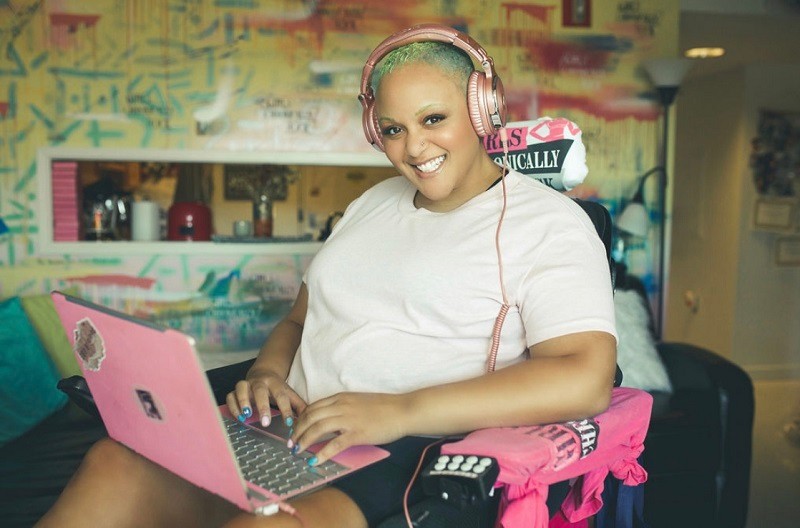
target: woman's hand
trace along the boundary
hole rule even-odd
[[[271,419],[270,400],[277,406],[286,424],[291,427],[293,418],[305,409],[306,403],[296,392],[287,385],[286,381],[292,362],[300,344],[307,309],[308,291],[303,282],[290,312],[280,320],[262,346],[258,356],[243,381],[238,382],[233,392],[227,395],[226,402],[232,415],[243,421],[253,415],[253,407],[257,411],[263,426],[268,426]]]
[[[404,422],[405,410],[404,395],[369,393],[340,393],[308,405],[298,418],[294,433],[290,441],[295,452],[299,452],[332,434],[336,435],[308,462],[313,466],[326,461],[352,445],[383,444],[396,440],[406,435]]]
[[[255,407],[260,417],[261,424],[265,427],[269,425],[271,417],[270,401],[274,402],[283,418],[284,423],[289,426],[293,426],[293,416],[299,416],[305,409],[307,404],[286,382],[284,378],[269,370],[251,369],[245,379],[237,383],[234,391],[228,394],[226,400],[230,412],[242,422],[252,414],[251,404]]]

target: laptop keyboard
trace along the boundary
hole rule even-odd
[[[304,451],[293,456],[287,447],[285,441],[266,434],[262,434],[232,419],[224,418],[224,422],[241,470],[245,479],[277,495],[285,495],[328,478],[345,472],[348,468],[330,460],[313,467],[308,466],[307,459],[314,455]]]

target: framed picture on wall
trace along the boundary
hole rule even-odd
[[[296,175],[295,171],[284,165],[268,165],[226,164],[224,168],[224,200],[255,200],[259,194],[267,194],[273,202],[286,200],[288,193],[288,185],[294,181]]]
[[[800,236],[794,236],[792,237],[781,237],[776,242],[776,264],[781,267],[800,266]]]
[[[761,197],[756,200],[754,215],[754,228],[760,230],[783,232],[793,232],[795,229],[797,213],[797,200],[793,198],[769,197]]]
[[[791,112],[760,110],[757,134],[751,141],[750,165],[756,190],[760,195],[767,196],[797,197],[800,193],[800,187],[795,174],[800,162],[800,149],[795,148],[800,140],[800,112]]]
[[[564,27],[580,27],[587,28],[591,27],[591,0],[562,0],[562,23]]]

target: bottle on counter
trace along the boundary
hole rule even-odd
[[[255,237],[272,237],[273,224],[272,211],[272,202],[267,194],[261,193],[253,203],[253,233]]]

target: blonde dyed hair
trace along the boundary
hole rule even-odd
[[[372,91],[376,94],[383,78],[390,73],[410,64],[416,64],[421,63],[433,66],[451,76],[456,80],[466,93],[468,78],[474,70],[472,59],[467,52],[448,43],[436,41],[422,41],[408,44],[393,50],[383,58],[374,70],[371,81]]]

